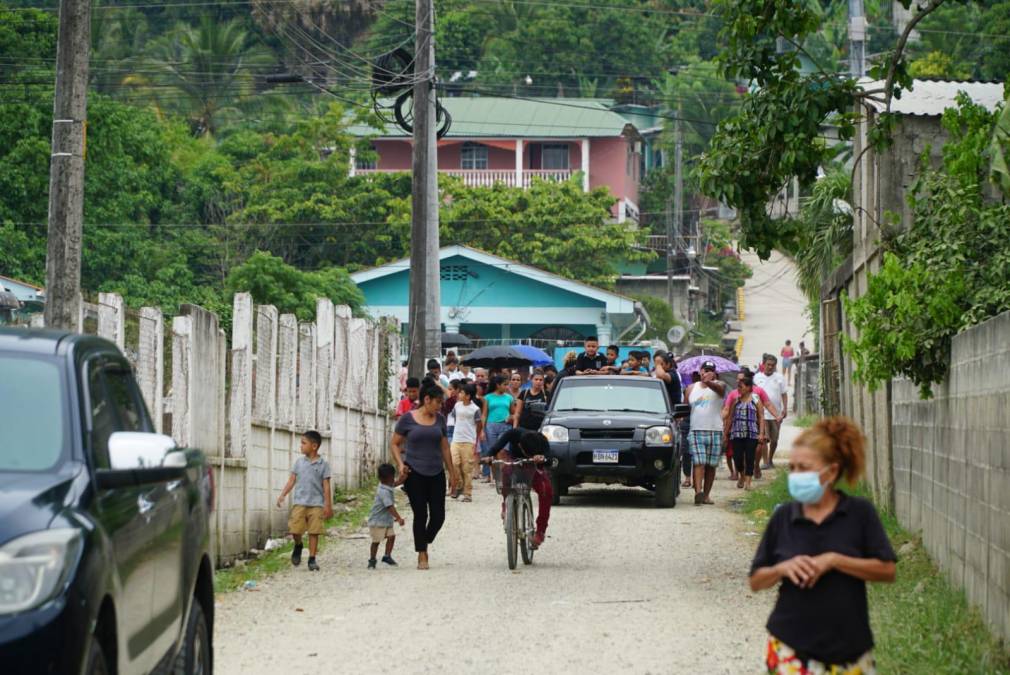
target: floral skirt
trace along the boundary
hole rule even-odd
[[[857,661],[844,664],[827,664],[814,660],[810,660],[805,663],[796,655],[793,649],[774,637],[770,637],[767,644],[766,663],[768,675],[875,675],[876,671],[874,658],[870,650],[862,655]]]

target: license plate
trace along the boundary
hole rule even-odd
[[[619,463],[619,450],[593,450],[593,463],[610,464],[615,464]]]

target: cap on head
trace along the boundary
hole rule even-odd
[[[702,363],[700,370],[707,371],[705,370],[716,372],[716,365],[712,360],[707,360]]]

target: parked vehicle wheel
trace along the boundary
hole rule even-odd
[[[177,657],[175,668],[175,675],[212,675],[212,658],[210,633],[206,617],[199,599],[194,598],[186,630],[184,644]]]
[[[552,501],[551,499],[552,506],[557,506],[561,504],[562,491],[567,495],[567,487],[563,487],[563,484],[558,476],[554,474],[550,476],[552,491]]]
[[[518,542],[520,534],[519,529],[519,512],[517,501],[514,494],[508,494],[506,505],[506,514],[505,531],[506,537],[508,566],[510,570],[516,569],[518,556]]]
[[[522,516],[521,523],[522,529],[520,533],[520,544],[522,557],[524,564],[528,565],[532,564],[534,551],[533,546],[533,539],[535,532],[535,523],[531,501],[528,497],[522,501]]]
[[[668,471],[657,477],[655,483],[655,506],[658,508],[673,508],[676,504],[677,490],[679,474],[672,471]]]
[[[84,671],[87,675],[108,675],[109,672],[105,655],[104,650],[99,640],[93,635],[88,646],[88,658],[86,667]]]

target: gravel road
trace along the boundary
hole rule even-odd
[[[304,672],[371,673],[759,673],[765,637],[764,625],[774,594],[751,594],[744,583],[757,537],[731,506],[742,494],[721,467],[713,497],[715,506],[694,506],[687,489],[674,510],[656,510],[645,490],[610,487],[575,488],[553,512],[547,542],[536,554],[533,566],[508,571],[497,496],[491,486],[480,485],[471,504],[449,500],[446,525],[431,549],[431,570],[416,571],[408,523],[393,552],[401,567],[367,571],[367,539],[332,540],[318,558],[323,571],[309,574],[304,567],[289,569],[259,583],[256,591],[241,591],[219,596],[215,632],[218,672],[228,675]]]

